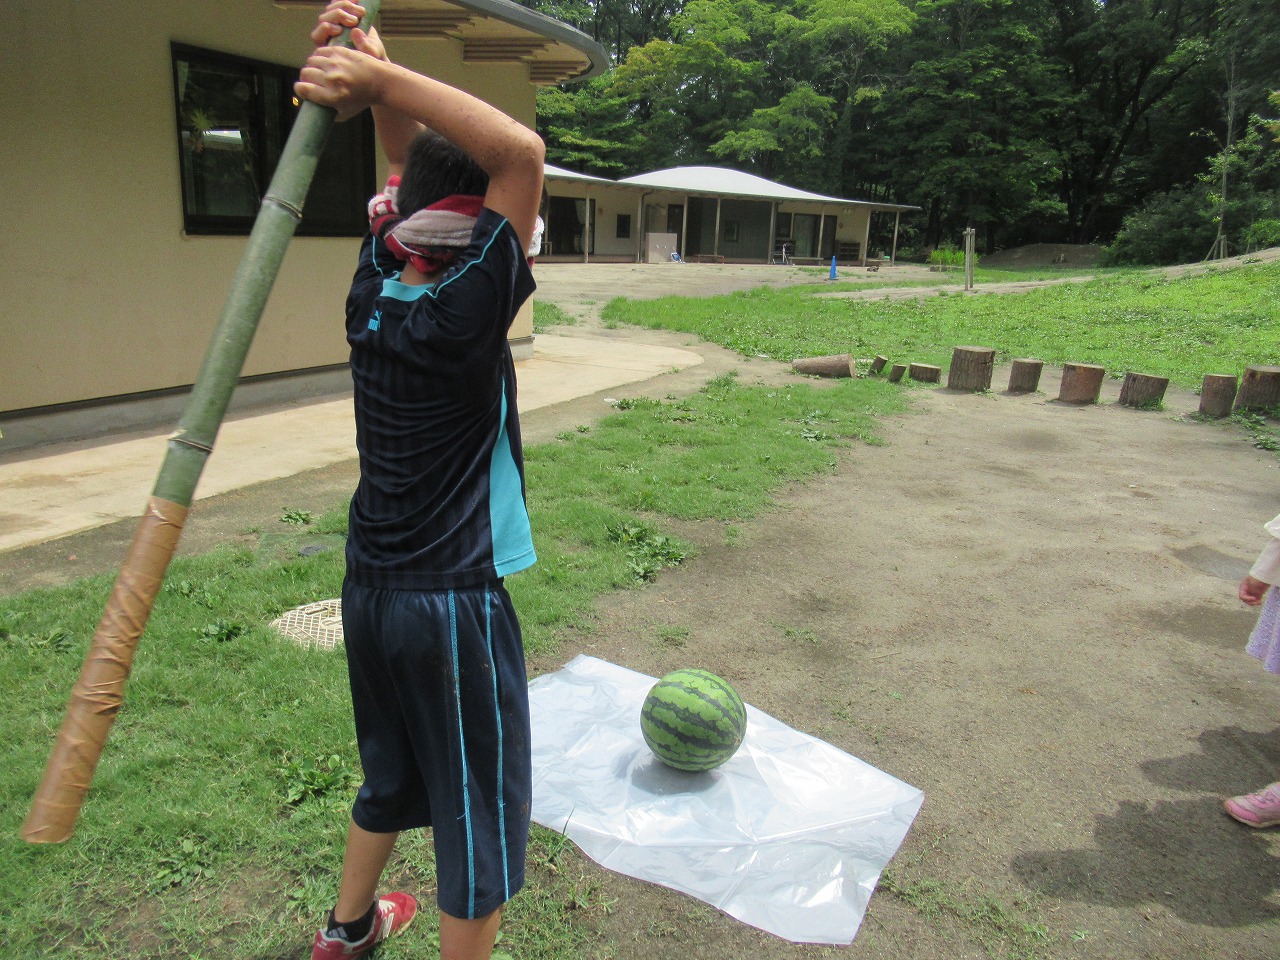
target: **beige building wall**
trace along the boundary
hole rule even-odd
[[[548,197],[561,197],[577,199],[589,199],[595,201],[595,238],[594,251],[590,256],[597,257],[635,259],[638,250],[639,218],[638,198],[641,192],[633,188],[597,182],[559,179],[547,179],[544,186]],[[617,237],[619,215],[630,216],[630,238]],[[557,260],[564,259],[565,255],[553,249],[551,255]],[[582,254],[574,254],[572,258],[582,261]]]
[[[640,216],[638,191],[594,186],[590,194],[596,201],[597,225],[596,229],[595,252],[596,256],[635,256],[638,249],[640,230]],[[630,238],[617,237],[619,216],[630,217]]]
[[[185,386],[193,383],[245,245],[245,238],[184,235],[170,45],[172,41],[281,64],[300,64],[307,56],[314,9],[280,9],[268,0],[187,0],[174,4],[126,0],[49,0],[39,4],[6,4],[6,25],[13,40],[0,60],[0,253],[4,266],[0,316],[0,412]],[[353,238],[297,237],[290,246],[243,372],[248,376],[340,364],[347,359],[342,308],[360,240]],[[403,63],[470,90],[529,125],[534,123],[535,93],[524,65],[463,65],[459,44],[450,40],[391,40],[391,56]],[[531,310],[527,305],[512,338],[531,335]]]
[[[858,242],[861,257],[866,258],[866,240],[870,224],[870,208],[845,205],[826,205],[813,203],[781,202],[778,209],[780,213],[805,214],[820,216],[835,216],[837,220],[835,242]],[[830,238],[824,237],[824,244]]]
[[[844,204],[784,200],[777,203],[778,214],[806,214],[825,217],[833,216],[837,218],[835,242],[858,242],[861,257],[866,258],[866,242],[870,224],[871,208]],[[666,233],[669,206],[687,206],[690,197],[700,195],[679,193],[672,191],[648,190],[632,187],[631,204],[636,207],[638,197],[644,196],[644,233]],[[622,206],[615,202],[620,211]],[[824,237],[824,245],[829,238]]]

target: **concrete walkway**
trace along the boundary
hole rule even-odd
[[[21,451],[0,464],[0,554],[141,515],[164,457],[169,430],[141,432]],[[355,458],[352,397],[348,394],[284,405],[227,418],[196,490],[196,500]],[[517,362],[519,408],[522,413],[703,363],[700,354],[679,348],[613,340],[544,334],[536,338],[533,358]]]

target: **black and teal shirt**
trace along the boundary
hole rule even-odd
[[[506,334],[517,311],[536,287],[518,238],[506,219],[485,208],[478,218],[469,247],[436,283],[420,287],[399,282],[401,264],[372,234],[364,239],[346,310],[361,478],[351,503],[347,558],[347,577],[360,585],[393,589],[439,590],[478,585],[526,568],[536,561],[525,503],[522,450],[515,398],[516,380]]]

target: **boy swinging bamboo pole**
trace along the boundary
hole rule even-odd
[[[22,831],[23,839],[35,843],[57,843],[70,838],[111,726],[121,706],[136,647],[174,553],[202,471],[208,459],[286,249],[301,218],[303,205],[335,116],[335,110],[304,101],[259,212],[177,431],[169,440],[167,452],[134,539],[121,568],[70,699],[66,715]],[[364,0],[366,15],[360,26],[366,30],[377,16],[381,0]],[[350,47],[349,30],[330,42]]]

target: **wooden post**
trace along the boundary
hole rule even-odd
[[[887,358],[881,355],[877,355],[873,360],[868,371],[868,375],[872,376],[877,375],[882,371],[888,362]]]
[[[940,381],[941,371],[940,367],[933,365],[917,363],[912,363],[909,367],[909,375],[911,379],[921,382],[930,383],[937,383]]]
[[[1124,379],[1119,398],[1119,404],[1139,409],[1155,409],[1161,404],[1169,382],[1168,378],[1136,373],[1128,371]]]
[[[906,364],[894,364],[890,371],[888,378],[888,382],[896,383],[900,381],[907,370]]]
[[[974,286],[974,256],[976,232],[975,228],[969,227],[964,230],[964,289],[969,292]]]
[[[1064,364],[1058,400],[1065,403],[1080,404],[1092,404],[1098,401],[1102,381],[1105,374],[1105,368],[1099,365],[1068,363]]]
[[[965,391],[984,391],[990,388],[993,374],[995,350],[991,348],[972,346],[956,346],[953,350],[953,356],[948,373],[947,388]]]
[[[1008,392],[1013,393],[1031,393],[1037,390],[1044,363],[1036,359],[1022,358],[1013,360],[1009,379]]]
[[[1234,410],[1255,410],[1270,411],[1280,404],[1280,366],[1247,366],[1234,403]]]
[[[851,376],[852,358],[850,354],[807,358],[800,358],[793,361],[793,368],[796,373],[801,374],[829,377],[840,377],[847,378]]]
[[[1202,416],[1216,418],[1222,418],[1230,415],[1237,392],[1238,380],[1234,375],[1220,375],[1208,374],[1203,377],[1199,412]]]

